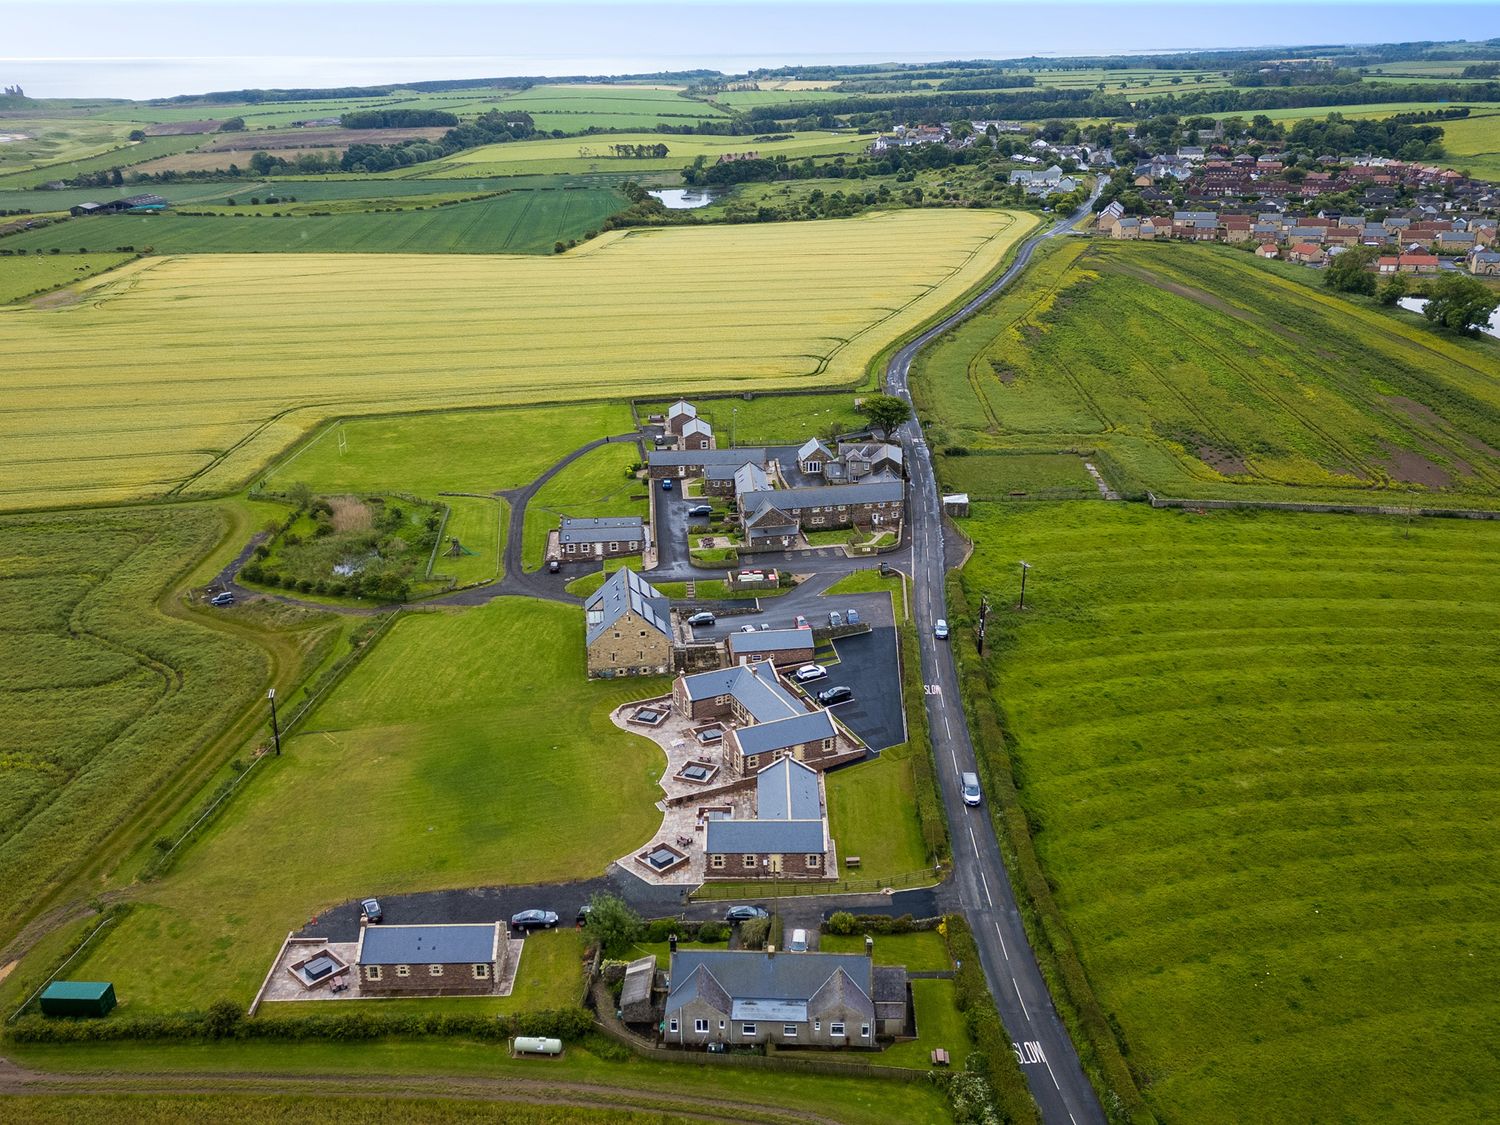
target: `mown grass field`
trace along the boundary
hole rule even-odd
[[[1465,119],[1440,122],[1444,129],[1443,144],[1448,153],[1447,164],[1455,168],[1465,169],[1475,177],[1491,180],[1500,179],[1500,106],[1484,111],[1476,111]]]
[[[679,171],[701,154],[712,164],[721,154],[755,151],[766,157],[785,154],[790,160],[811,156],[853,155],[865,151],[873,138],[868,134],[824,131],[794,134],[790,140],[761,142],[750,136],[677,135],[652,133],[618,134],[533,140],[478,147],[436,162],[414,166],[389,174],[398,178],[497,176],[545,173],[617,171],[626,172]],[[666,143],[669,153],[664,157],[612,157],[611,145],[651,145]]]
[[[85,172],[106,171],[117,167],[122,169],[163,156],[185,151],[201,143],[202,137],[186,136],[160,136],[133,142],[116,143],[116,147],[84,145],[85,150],[98,148],[97,154],[42,163],[12,172],[0,172],[0,189],[27,189],[49,182],[72,179]],[[62,141],[59,155],[70,152],[71,142]]]
[[[272,759],[164,879],[141,889],[137,905],[79,969],[114,980],[122,1003],[138,1011],[172,1011],[202,1006],[223,995],[248,1005],[282,938],[333,904],[370,894],[589,877],[646,839],[660,822],[656,801],[660,752],[649,740],[620,732],[606,718],[612,706],[650,691],[653,685],[589,683],[585,676],[581,610],[550,603],[508,597],[466,612],[414,614],[401,619]]]
[[[272,205],[262,205],[260,214],[198,215],[175,214],[102,216],[63,222],[8,238],[6,247],[34,252],[56,248],[102,250],[122,246],[151,249],[158,254],[278,253],[385,253],[552,254],[555,242],[579,239],[626,205],[622,194],[601,188],[563,191],[519,191],[475,201],[394,212],[361,211],[326,215],[271,215]]]
[[[856,410],[853,396],[845,394],[810,394],[806,395],[760,395],[747,401],[742,397],[694,400],[700,416],[713,426],[719,446],[726,447],[732,443],[742,446],[777,445],[801,445],[809,435],[835,430],[842,433],[860,431],[868,426],[868,419]],[[664,414],[674,399],[639,403],[638,410],[643,418],[651,414]]]
[[[619,403],[586,403],[570,406],[464,411],[356,419],[329,426],[260,477],[270,491],[283,491],[296,481],[305,481],[315,493],[362,492],[396,489],[431,495],[444,491],[487,493],[511,489],[527,484],[567,454],[600,437],[629,432],[634,426],[628,407]]]
[[[593,449],[566,467],[540,488],[527,506],[523,532],[523,565],[527,571],[541,568],[549,533],[559,527],[562,517],[614,517],[637,516],[648,520],[648,498],[650,482],[636,479],[631,468],[641,460],[640,447],[634,443],[611,443]]]
[[[748,227],[612,232],[571,254],[546,257],[300,255],[290,273],[283,259],[261,255],[201,255],[150,259],[115,271],[68,309],[0,311],[0,345],[9,360],[0,373],[0,508],[231,491],[306,431],[331,415],[535,402],[563,402],[651,393],[854,384],[886,341],[919,323],[986,276],[1033,220],[1004,212],[912,212],[833,221]]]
[[[1327,293],[1309,278],[1285,276],[1234,250],[1073,241],[1037,258],[1018,286],[921,357],[913,384],[935,448],[1084,453],[1123,492],[1198,498],[1240,497],[1440,506],[1500,507],[1500,345],[1437,333],[1407,317]],[[1003,477],[987,486],[979,474],[1007,467],[1002,458],[944,457],[941,470],[957,484],[990,496],[1007,490]]]
[[[834,771],[825,777],[831,833],[841,858],[853,855],[861,857],[860,869],[839,873],[851,879],[873,879],[910,874],[929,866],[920,826],[914,814],[916,793],[910,755],[916,752],[908,743],[884,751],[877,759]]]
[[[432,569],[434,576],[451,576],[459,586],[496,580],[503,574],[502,562],[510,514],[509,507],[504,501],[454,496],[442,498],[450,510]],[[462,555],[449,554],[453,538],[458,539]]]
[[[66,254],[7,258],[0,265],[0,304],[17,301],[83,280],[122,264],[130,259],[131,255],[116,253]]]
[[[248,642],[161,614],[155,604],[173,575],[211,548],[223,533],[221,518],[209,508],[0,519],[0,685],[0,912],[11,920],[123,823],[251,699],[268,674],[265,654]]]
[[[1500,805],[1494,700],[1500,697],[1500,527],[1493,523],[1254,513],[1165,513],[1135,504],[983,505],[965,525],[978,547],[960,577],[974,605],[982,592],[1013,602],[1017,559],[1033,563],[1024,612],[990,616],[991,668],[1036,846],[1093,987],[1117,1024],[1145,1095],[1164,1121],[1480,1121],[1495,1107],[1493,1035],[1500,975],[1500,923],[1492,906],[1500,872],[1493,836]]]

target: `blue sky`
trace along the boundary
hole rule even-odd
[[[34,96],[152,96],[259,85],[334,85],[514,74],[614,73],[702,66],[731,71],[784,63],[909,61],[1044,54],[1126,53],[1194,48],[1500,37],[1500,4],[1410,1],[1397,4],[1280,0],[1258,3],[1014,3],[974,0],[919,4],[891,0],[731,3],[511,3],[475,0],[418,4],[403,0],[188,0],[0,0],[0,82],[19,82]]]

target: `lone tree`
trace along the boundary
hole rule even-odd
[[[1374,249],[1366,247],[1351,247],[1336,255],[1324,270],[1324,283],[1329,288],[1341,292],[1372,295],[1376,292],[1376,277],[1368,269],[1376,254]]]
[[[624,953],[639,937],[642,927],[641,919],[623,900],[613,895],[601,893],[593,896],[589,903],[590,908],[584,926],[584,931],[588,938],[598,943],[607,957],[617,957]]]
[[[1500,305],[1500,297],[1478,281],[1455,273],[1447,273],[1431,284],[1428,290],[1429,300],[1423,312],[1429,321],[1458,332],[1472,333],[1479,325],[1485,324]]]
[[[906,400],[896,396],[877,394],[865,399],[861,407],[875,428],[879,429],[888,436],[893,430],[911,417],[911,406]]]

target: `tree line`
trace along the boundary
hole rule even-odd
[[[445,126],[452,127],[460,124],[458,116],[448,111],[424,109],[366,109],[347,112],[341,116],[340,123],[343,128],[359,130],[368,129]]]

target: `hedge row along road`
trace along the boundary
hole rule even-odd
[[[929,725],[943,799],[949,822],[957,889],[978,946],[988,982],[1043,1119],[1049,1125],[1104,1125],[1106,1117],[1054,1006],[1024,928],[986,808],[968,809],[959,793],[959,774],[978,770],[950,646],[932,635],[935,621],[947,618],[942,512],[932,459],[919,422],[914,418],[900,428],[911,479],[912,568],[915,622],[921,641],[921,660]],[[1022,243],[1012,264],[976,297],[904,346],[892,358],[885,373],[889,392],[910,400],[908,379],[911,363],[922,348],[976,312],[1024,271],[1037,244],[1067,231],[1092,205],[1093,197],[1078,212]]]

